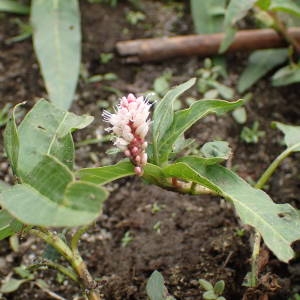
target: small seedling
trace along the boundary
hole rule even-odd
[[[145,20],[145,16],[142,12],[136,11],[137,12],[133,11],[129,11],[126,15],[126,19],[128,23],[132,25],[136,25],[140,22],[144,20]]]
[[[6,40],[6,44],[10,44],[23,41],[24,40],[31,37],[32,33],[33,30],[31,25],[22,21],[21,20],[17,18],[12,21],[18,26],[19,34]]]
[[[174,297],[169,294],[167,289],[165,285],[164,279],[161,273],[157,271],[154,271],[151,275],[147,282],[146,289],[147,294],[150,300],[176,300]]]
[[[166,92],[170,87],[170,83],[172,76],[172,72],[168,71],[166,71],[160,76],[156,78],[153,84],[153,88],[155,93],[160,96],[165,94]]]
[[[156,202],[152,204],[151,213],[154,214],[161,211],[164,207],[164,205],[160,205]]]
[[[222,295],[222,294],[224,291],[225,286],[225,282],[222,280],[218,281],[214,286],[208,281],[204,279],[200,279],[199,282],[200,286],[207,291],[205,293],[204,291],[203,298],[206,300],[226,300]]]
[[[90,75],[85,65],[82,64],[80,68],[80,76],[86,84],[87,83],[94,83],[102,81],[110,81],[117,80],[118,78],[116,74],[114,73],[96,74],[91,76]]]
[[[265,132],[259,130],[259,122],[257,121],[255,121],[250,129],[250,127],[243,127],[242,131],[240,135],[241,138],[244,142],[249,143],[254,143],[254,144],[258,143],[258,142],[260,138],[265,136]]]
[[[241,228],[242,229],[236,229],[235,234],[235,235],[239,237],[243,237],[245,234],[245,229]]]
[[[108,63],[113,59],[114,55],[113,53],[101,53],[100,56],[100,63],[102,64],[106,64]]]
[[[199,92],[204,95],[204,98],[212,98],[210,99],[216,98],[220,95],[226,99],[232,98],[234,93],[233,89],[230,88],[219,82],[219,79],[222,74],[222,67],[218,65],[214,66],[212,60],[207,57],[204,62],[204,67],[196,71],[196,76],[198,77],[197,86]]]
[[[155,223],[153,227],[153,228],[156,232],[156,233],[160,234],[161,232],[161,222],[159,221]]]
[[[130,231],[127,231],[124,235],[121,241],[122,248],[123,246],[124,248],[129,245],[130,242],[132,242],[133,238],[131,235]]]
[[[245,124],[247,120],[247,113],[245,107],[240,107],[236,109],[232,112],[232,115],[235,121],[239,124]]]

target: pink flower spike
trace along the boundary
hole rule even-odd
[[[134,170],[135,174],[139,176],[142,176],[143,175],[143,171],[141,167],[137,166],[134,168]]]
[[[148,120],[151,105],[143,96],[137,97],[131,93],[126,97],[122,97],[118,105],[116,106],[114,114],[106,111],[102,113],[103,118],[105,122],[110,123],[111,127],[107,128],[106,131],[110,131],[114,134],[115,138],[114,144],[121,150],[124,152],[125,156],[129,157],[131,161],[135,166],[135,172],[138,176],[142,176],[143,172],[143,167],[147,162],[147,157],[146,150],[148,143],[144,140],[149,130],[150,119]]]

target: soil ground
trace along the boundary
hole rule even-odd
[[[223,279],[226,284],[224,297],[228,300],[242,299],[247,289],[241,285],[249,268],[249,258],[251,254],[251,229],[243,227],[231,206],[218,197],[181,195],[146,184],[133,177],[116,181],[108,187],[112,193],[105,204],[103,213],[83,238],[80,249],[91,272],[100,281],[100,289],[106,299],[146,299],[145,285],[147,279],[155,269],[162,271],[168,290],[177,299],[191,300],[202,299],[202,292],[197,279],[204,278],[213,282]],[[101,4],[93,4],[81,0],[83,40],[82,64],[88,76],[113,72],[118,76],[118,80],[87,83],[81,76],[74,103],[70,111],[80,114],[86,113],[95,116],[95,121],[90,127],[75,133],[75,141],[79,143],[89,138],[94,138],[104,135],[104,125],[101,119],[102,108],[107,102],[112,107],[120,96],[132,92],[140,94],[152,89],[153,81],[165,71],[172,71],[172,85],[180,83],[194,76],[203,63],[202,57],[180,58],[157,63],[137,65],[125,65],[117,55],[107,64],[100,64],[99,53],[113,52],[116,41],[144,37],[181,34],[192,32],[188,10],[180,2],[170,5],[157,1],[144,0],[141,7],[147,19],[135,26],[129,24],[125,17],[127,13],[136,9],[126,2],[120,2],[115,8]],[[275,120],[289,124],[300,125],[299,85],[274,89],[267,79],[262,80],[251,90],[253,97],[246,105],[248,115],[247,126],[258,120],[265,135],[257,144],[247,144],[239,138],[242,127],[236,123],[230,114],[221,117],[209,116],[191,129],[188,135],[196,139],[199,144],[217,139],[228,141],[233,149],[233,157],[229,164],[244,179],[255,181],[272,160],[284,149],[280,142],[281,134],[269,126]],[[18,16],[0,15],[0,109],[6,103],[15,104],[26,100],[25,112],[41,97],[47,97],[30,39],[17,43],[8,44],[7,39],[18,34],[18,29],[13,20]],[[269,263],[261,272],[264,283],[259,288],[275,300],[287,299],[300,290],[300,274],[299,261],[295,260],[288,265],[279,262],[271,253]],[[267,191],[274,201],[281,203],[287,202],[299,208],[300,202],[299,169],[296,164],[299,154],[286,159],[269,183]],[[18,265],[31,263],[43,254],[44,244],[34,238],[21,237],[19,251],[13,252],[7,240],[0,243],[0,275],[3,279]],[[118,157],[108,157],[104,151],[111,146],[103,141],[96,144],[78,146],[76,153],[76,168],[98,166],[117,161]],[[65,278],[59,278],[52,270],[36,271],[37,278],[43,278],[51,290],[65,299],[81,299],[80,290]],[[1,299],[55,299],[50,294],[39,289],[33,281],[25,284],[15,293],[3,295]],[[247,55],[228,56],[229,75],[224,84],[234,87]],[[0,179],[11,182],[12,178],[4,153],[3,146],[0,142]],[[259,294],[251,293],[247,299],[259,299]],[[124,243],[124,235],[130,233],[131,241]],[[190,92],[190,96],[199,97],[195,89]],[[272,290],[271,283],[281,286]],[[236,93],[235,99],[242,97]],[[246,230],[241,234],[241,228]]]

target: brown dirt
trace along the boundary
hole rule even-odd
[[[111,195],[106,202],[102,216],[84,237],[81,243],[81,251],[93,275],[99,279],[101,290],[107,299],[146,299],[145,284],[153,270],[158,269],[164,275],[169,292],[178,299],[190,300],[201,299],[202,292],[197,281],[202,278],[214,281],[222,279],[226,282],[225,295],[227,300],[241,299],[246,290],[241,285],[249,267],[250,245],[248,232],[241,237],[236,232],[242,227],[231,206],[217,197],[180,195],[143,183],[137,178],[121,179],[110,185]],[[187,15],[179,18],[178,8],[164,5],[161,1],[142,1],[146,20],[136,26],[128,25],[124,16],[132,7],[123,1],[115,8],[81,1],[83,36],[83,65],[90,75],[112,72],[118,74],[118,80],[110,82],[86,83],[81,78],[72,111],[81,114],[86,113],[96,116],[95,121],[90,127],[75,134],[76,142],[103,134],[103,124],[100,117],[103,99],[114,105],[119,96],[111,90],[116,89],[123,94],[130,92],[143,93],[151,89],[154,79],[166,70],[173,71],[172,84],[176,84],[194,76],[195,72],[202,64],[202,58],[181,58],[154,64],[126,66],[116,57],[106,65],[99,64],[99,53],[112,52],[116,41],[132,38],[179,34],[190,31],[190,21]],[[280,133],[269,127],[272,120],[298,125],[300,116],[299,85],[276,89],[272,88],[266,78],[252,89],[253,98],[246,106],[248,114],[247,126],[257,119],[260,123],[260,128],[266,132],[266,137],[257,144],[251,145],[243,143],[239,138],[242,126],[236,124],[230,114],[220,117],[210,116],[192,128],[188,134],[196,139],[199,144],[216,139],[228,140],[233,149],[234,156],[230,164],[243,178],[256,180],[265,168],[282,150]],[[46,95],[30,40],[8,45],[6,39],[17,34],[17,29],[11,20],[17,16],[4,15],[0,19],[0,108],[6,103],[13,104],[27,100],[24,111],[33,106],[37,99]],[[295,155],[285,161],[268,185],[268,193],[277,202],[289,202],[299,208],[299,170],[295,163],[300,155]],[[42,254],[44,246],[40,241],[24,238],[20,239],[20,252],[13,252],[7,241],[0,242],[0,276],[4,277],[15,267],[21,264],[29,264]],[[274,273],[281,287],[270,299],[287,299],[294,292],[299,292],[299,262],[295,261],[289,265],[282,264],[271,255],[270,262],[261,274]],[[108,157],[104,153],[109,144],[102,142],[97,144],[78,147],[76,154],[76,168],[96,166],[115,161],[117,157]],[[36,272],[36,277],[45,279],[51,290],[68,299],[80,299],[80,290],[65,278],[61,284],[52,270]],[[53,299],[31,282],[25,284],[15,293],[3,296],[3,299]],[[242,65],[245,61],[245,56],[237,55],[228,58],[229,65],[233,66],[226,83],[234,87]],[[11,182],[12,178],[6,161],[2,144],[0,144],[0,179]],[[127,231],[134,238],[124,248],[121,241]],[[154,213],[151,209],[157,204],[161,209]],[[196,97],[196,91],[192,89],[191,94]]]

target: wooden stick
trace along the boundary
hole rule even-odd
[[[131,63],[135,63],[151,61],[157,61],[178,56],[189,56],[193,55],[204,56],[209,56],[218,54],[219,47],[224,37],[224,33],[215,33],[217,34],[203,35],[192,35],[169,37],[146,39],[123,41],[116,43],[116,49],[120,55],[126,57],[124,62]],[[287,45],[286,41],[275,31],[271,29],[261,29],[257,30],[242,30],[237,33],[233,42],[227,52],[248,51],[262,49],[286,47]],[[298,41],[300,41],[300,28],[288,28],[288,34]]]

